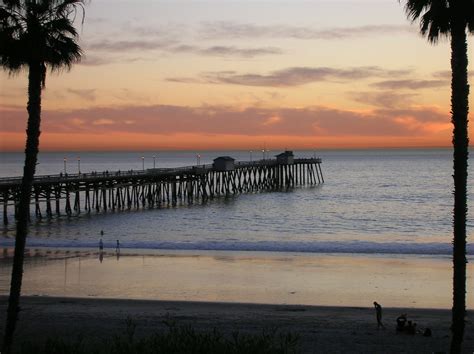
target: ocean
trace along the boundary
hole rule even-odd
[[[451,252],[452,228],[452,149],[382,149],[377,150],[341,150],[295,151],[295,157],[321,157],[325,184],[311,187],[299,187],[286,191],[242,194],[191,205],[187,204],[160,208],[85,214],[49,220],[33,221],[27,243],[27,247],[78,248],[97,248],[102,229],[105,248],[113,248],[119,239],[122,249],[149,250],[174,250],[307,253],[429,255],[449,256]],[[242,151],[159,151],[155,152],[42,152],[39,156],[37,175],[50,175],[62,172],[77,173],[79,168],[84,173],[95,171],[139,170],[143,168],[188,166],[211,163],[215,157],[228,155],[242,161],[270,158],[280,152]],[[23,153],[0,153],[0,177],[21,176]],[[14,224],[0,227],[0,247],[11,247],[14,242]],[[468,217],[468,254],[474,255],[472,231],[474,223],[472,217]],[[468,190],[472,195],[473,183],[471,177]],[[474,176],[471,164],[469,175]]]

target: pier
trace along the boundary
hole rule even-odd
[[[35,176],[31,196],[30,213],[38,219],[58,217],[62,215],[73,216],[81,213],[102,212],[110,210],[127,210],[150,207],[175,206],[179,203],[205,202],[213,198],[253,192],[282,190],[299,186],[324,184],[320,158],[296,158],[286,159],[286,155],[282,158],[244,162],[234,162],[233,158],[223,157],[214,159],[214,164],[190,166],[177,168],[157,168],[140,171],[109,171],[88,173]],[[9,216],[16,218],[21,182],[21,177],[0,178],[0,202],[3,207],[3,221],[6,226],[9,222]],[[219,159],[225,163],[221,165]]]

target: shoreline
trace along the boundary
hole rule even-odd
[[[212,249],[195,249],[191,248],[187,249],[169,248],[137,248],[120,246],[121,256],[148,256],[152,257],[161,256],[186,256],[199,255],[212,256],[218,254],[236,256],[247,255],[276,257],[283,256],[303,256],[314,257],[323,256],[365,258],[399,258],[444,259],[452,260],[452,254],[436,253],[419,253],[377,252],[353,252],[347,251],[329,252],[331,251],[324,252],[281,250]],[[55,254],[63,255],[70,258],[87,255],[98,255],[100,251],[98,247],[54,246],[37,246],[34,245],[25,247],[25,256],[50,257]],[[14,239],[12,245],[0,245],[0,259],[13,257],[14,245]],[[104,246],[103,250],[104,254],[115,255],[115,244],[110,243],[108,247]],[[466,260],[474,262],[474,254],[466,254]]]
[[[360,307],[369,306],[376,301],[387,307],[436,308],[450,309],[451,305],[451,259],[446,257],[426,257],[374,255],[313,254],[208,251],[202,252],[188,252],[159,251],[153,254],[123,251],[118,257],[114,251],[103,252],[102,260],[97,250],[75,251],[54,249],[30,250],[25,259],[25,271],[22,294],[29,295],[89,298],[145,299],[188,301],[282,304],[296,305],[351,306]],[[8,266],[0,268],[0,294],[8,294],[10,272]],[[474,287],[474,263],[468,263],[468,288]],[[0,262],[7,265],[11,260],[11,253],[5,258],[0,253]],[[474,309],[473,298],[468,296],[467,309]]]
[[[279,333],[298,333],[301,353],[325,352],[338,353],[350,352],[369,353],[381,352],[386,353],[427,353],[448,351],[450,339],[449,331],[451,311],[442,309],[390,308],[383,308],[383,320],[386,330],[377,330],[374,309],[369,307],[351,307],[228,303],[208,302],[107,299],[95,299],[56,297],[22,297],[17,337],[40,341],[52,336],[68,340],[72,340],[81,334],[88,340],[100,340],[125,332],[125,320],[129,317],[136,326],[137,336],[145,336],[168,330],[163,321],[173,321],[179,326],[192,325],[197,331],[211,331],[216,327],[223,335],[230,335],[236,331],[249,334],[260,334],[264,330],[277,329]],[[407,313],[409,319],[416,322],[419,329],[430,328],[433,333],[432,337],[424,337],[420,334],[412,335],[395,333],[395,319],[402,313]],[[463,353],[471,353],[474,349],[474,311],[468,311]],[[6,310],[7,296],[0,296],[0,333],[3,329]]]

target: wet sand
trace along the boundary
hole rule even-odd
[[[383,318],[386,330],[377,329],[374,309],[367,307],[336,307],[223,303],[103,299],[39,297],[24,297],[22,303],[17,337],[27,338],[31,340],[41,340],[49,336],[71,339],[81,334],[88,340],[103,339],[124,331],[127,315],[135,322],[137,336],[143,336],[167,329],[163,321],[167,318],[174,320],[179,325],[191,325],[199,331],[209,331],[215,328],[228,336],[235,331],[260,334],[262,330],[276,328],[281,332],[291,332],[300,335],[300,348],[302,353],[418,353],[448,352],[450,337],[450,310],[383,308]],[[424,337],[420,334],[414,335],[395,333],[395,319],[401,312],[407,312],[409,318],[417,322],[419,328],[429,327],[433,333],[433,337]],[[474,313],[469,311],[464,348],[464,353],[472,353],[474,349],[474,328],[473,323]],[[0,333],[3,329],[7,297],[0,297]]]
[[[141,254],[137,251],[124,250],[118,259],[112,250],[105,253],[101,263],[95,250],[62,250],[41,249],[29,251],[25,263],[23,295],[96,298],[145,299],[156,300],[254,303],[329,306],[348,306],[371,307],[374,300],[386,307],[450,309],[452,299],[451,279],[452,275],[451,260],[447,257],[430,257],[399,255],[382,255],[308,254],[200,251],[193,252],[163,251]],[[0,259],[0,295],[8,293],[10,252]],[[468,265],[468,289],[474,288],[472,261]],[[474,309],[474,297],[468,293],[467,308]]]

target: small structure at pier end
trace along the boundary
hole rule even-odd
[[[233,171],[235,168],[235,159],[229,156],[222,156],[215,158],[213,161],[213,167],[215,171]]]
[[[276,155],[278,165],[279,164],[289,165],[294,163],[294,155],[292,151],[288,151],[288,150]]]

